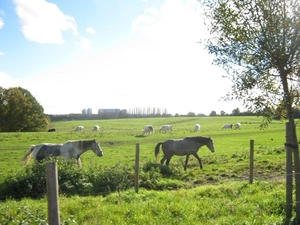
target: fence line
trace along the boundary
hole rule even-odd
[[[254,171],[254,181],[263,181],[274,182],[279,181],[283,183],[284,183],[286,176],[286,174],[272,175],[267,175],[269,176],[256,174],[255,173]],[[228,178],[224,179],[224,183],[226,181],[239,181],[244,182],[249,181],[249,176],[245,175],[246,176],[240,177]],[[6,199],[9,199],[18,198],[18,199],[26,197],[37,197],[33,195],[13,195]],[[113,191],[102,191],[97,195],[102,196],[108,195],[115,192]],[[222,181],[209,181],[206,185],[210,185],[215,184],[217,185],[222,184]],[[80,194],[80,196],[95,196],[95,194]],[[0,196],[0,199],[4,199],[8,196]],[[0,202],[5,202],[5,200],[0,200]],[[108,188],[107,187],[103,187],[104,190]],[[61,195],[64,195],[64,193],[60,192]],[[119,189],[119,191],[122,191],[123,189]],[[129,190],[130,188],[128,189],[124,189],[125,192],[125,190]],[[134,186],[130,187],[133,188],[134,188]],[[203,184],[200,185],[203,186]],[[292,175],[294,174],[289,174]]]
[[[252,174],[253,178],[251,180],[251,170],[249,171],[250,175],[250,183],[252,183],[253,179],[263,181],[269,181],[274,179],[282,181],[288,176],[293,176],[298,173],[282,174],[272,175],[268,175],[270,176],[256,174],[255,172],[255,168],[253,165],[253,170]],[[244,181],[249,180],[249,175],[245,175],[245,176],[237,178],[228,178],[227,176],[226,180],[239,181]],[[138,185],[139,177],[137,173],[135,173],[135,188],[136,192],[138,192],[138,188],[136,185]],[[137,142],[136,147],[136,163],[139,162],[139,155],[137,156],[139,153],[139,145]],[[114,192],[112,191],[102,191],[98,193],[100,194],[98,195],[106,195]],[[250,151],[254,150],[254,141],[250,139]],[[10,197],[14,197],[19,198],[31,196],[29,195],[23,195],[25,196],[20,195],[16,195]],[[254,153],[252,158],[251,156],[250,159],[250,164],[252,163],[254,166]],[[209,185],[216,183],[221,183],[223,182],[218,182],[210,181],[206,183]],[[139,171],[139,164],[135,166],[136,170],[134,171]],[[5,198],[5,196],[0,196],[0,199]],[[103,187],[103,189],[107,189],[107,187]],[[91,196],[87,194],[88,195],[81,195],[84,196]]]

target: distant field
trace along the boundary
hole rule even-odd
[[[217,167],[227,167],[226,160],[231,159],[233,155],[238,155],[247,154],[249,150],[249,143],[252,138],[255,142],[255,151],[259,153],[261,151],[269,151],[275,148],[283,148],[285,141],[285,123],[281,121],[273,121],[266,130],[261,130],[258,128],[263,118],[253,117],[172,117],[172,118],[118,119],[90,121],[92,120],[53,122],[50,126],[56,128],[57,132],[19,133],[0,133],[0,161],[2,170],[0,172],[1,177],[8,171],[12,169],[17,170],[22,169],[20,161],[32,144],[47,143],[61,143],[68,140],[95,139],[99,141],[104,153],[102,158],[96,157],[91,150],[81,156],[84,169],[88,169],[89,165],[98,164],[105,166],[114,165],[119,162],[127,164],[134,164],[135,145],[139,142],[141,152],[140,156],[141,162],[154,161],[154,147],[160,141],[198,135],[205,136],[210,136],[214,139],[216,152],[212,154],[205,146],[200,149],[199,154],[204,160],[208,157],[218,161]],[[221,130],[223,124],[240,122],[242,126],[240,130]],[[156,131],[154,135],[146,136],[142,136],[142,128],[148,124],[153,125]],[[159,133],[158,128],[165,124],[169,124],[173,125],[173,132],[169,133]],[[199,170],[195,159],[191,157],[189,165],[192,169],[196,169],[197,173],[204,173]],[[171,163],[182,163],[183,157],[172,157]],[[201,126],[200,132],[194,134],[193,127],[198,122]],[[75,128],[79,125],[85,126],[85,132],[74,132]],[[284,152],[276,156],[280,161],[284,162],[285,156]],[[92,127],[97,124],[101,127],[99,132],[93,132]],[[204,164],[204,172],[211,167]],[[268,155],[264,155],[264,160],[268,160]]]
[[[133,168],[135,159],[135,147],[138,142],[140,146],[140,167],[150,162],[155,164],[154,148],[157,143],[169,139],[173,139],[199,135],[204,136],[210,136],[214,139],[216,153],[211,153],[205,146],[200,149],[199,154],[203,161],[203,170],[200,170],[197,160],[191,156],[186,173],[183,169],[184,157],[173,156],[170,167],[181,172],[179,176],[169,179],[164,177],[162,182],[185,182],[189,188],[169,191],[140,190],[138,195],[132,190],[113,193],[105,197],[101,196],[76,196],[69,198],[60,195],[61,217],[66,224],[83,224],[206,224],[283,224],[285,205],[285,161],[286,156],[284,147],[285,139],[285,123],[281,121],[273,121],[265,131],[258,128],[263,118],[251,117],[176,117],[168,118],[125,119],[70,121],[56,122],[51,124],[58,132],[20,133],[0,133],[0,186],[4,178],[14,171],[24,170],[20,161],[32,144],[47,143],[61,143],[68,140],[95,139],[99,141],[104,153],[103,157],[99,158],[91,151],[81,155],[83,170],[91,171],[99,166],[111,167],[119,163]],[[0,224],[21,224],[21,221],[43,221],[47,214],[46,207],[46,198],[40,200],[24,199],[20,201],[10,200],[0,203]],[[249,185],[249,147],[250,140],[254,140],[255,144],[254,171],[254,185]],[[221,130],[223,124],[240,122],[242,126],[240,130]],[[156,131],[154,135],[146,136],[141,136],[143,127],[149,124],[153,125]],[[173,125],[173,133],[159,133],[158,128],[165,124]],[[194,134],[193,129],[196,122],[202,126],[200,132]],[[85,132],[75,132],[75,127],[79,125],[85,126]],[[92,132],[94,124],[101,127],[99,132]],[[43,222],[36,222],[32,224],[46,224]],[[297,130],[299,135],[299,124]]]

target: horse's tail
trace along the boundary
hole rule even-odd
[[[28,152],[26,154],[23,158],[22,161],[24,166],[28,164],[29,161],[35,146],[36,145],[31,145]]]
[[[158,156],[160,149],[160,145],[164,144],[162,143],[164,142],[160,142],[156,145],[155,150],[155,157],[157,162],[158,160]]]

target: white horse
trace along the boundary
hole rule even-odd
[[[172,131],[172,125],[163,125],[159,130],[159,132],[163,132],[170,131],[168,132]]]
[[[240,129],[241,127],[241,123],[236,123],[235,125],[235,129]]]
[[[145,127],[143,131],[143,135],[146,135],[144,134],[148,135],[152,133],[153,136],[154,132],[154,127],[152,125],[149,125],[145,126]]]
[[[60,156],[65,158],[67,162],[71,160],[72,159],[76,159],[79,167],[82,167],[81,164],[80,156],[85,152],[88,150],[92,150],[96,155],[100,157],[104,155],[101,148],[99,144],[96,140],[80,140],[78,141],[69,141],[62,144],[49,144],[45,143],[37,145],[32,145],[29,149],[29,150],[26,154],[22,159],[23,165],[25,165],[29,162],[31,155],[32,155],[35,162],[38,162],[43,160],[52,157]]]
[[[196,132],[200,131],[200,126],[201,125],[197,124],[194,126],[194,132]]]
[[[84,131],[85,127],[84,129],[84,126],[77,126],[75,130],[76,131]]]
[[[93,128],[93,131],[99,131],[100,129],[101,128],[97,125],[96,124]]]
[[[233,125],[234,124],[224,124],[222,128],[223,129],[232,129]]]

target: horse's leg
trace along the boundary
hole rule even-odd
[[[186,159],[184,169],[185,171],[187,167],[187,165],[189,158],[190,155],[188,155],[190,154],[186,155]]]
[[[78,167],[81,168],[82,168],[81,159],[80,160],[80,155],[76,155],[75,159],[76,159]]]
[[[168,167],[172,156],[172,155],[168,157],[166,163],[166,164]]]
[[[162,163],[160,164],[163,164],[167,158],[164,156],[166,155],[164,155],[160,162]]]
[[[203,166],[202,168],[202,163],[201,158],[197,155],[199,154],[195,153],[193,154],[198,161],[199,161],[200,167],[202,170]]]
[[[81,168],[82,168],[82,166],[81,161],[80,156],[77,160],[78,167]]]

